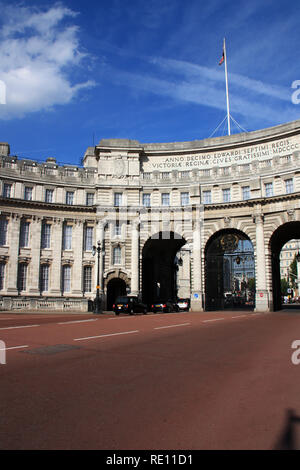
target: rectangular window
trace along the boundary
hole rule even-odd
[[[211,195],[211,191],[209,190],[205,190],[207,191],[203,191],[203,203],[206,204],[210,204],[212,202]]]
[[[189,171],[181,171],[180,173],[180,177],[183,178],[188,178],[189,176]]]
[[[20,263],[18,267],[18,275],[17,282],[18,290],[20,291],[24,291],[26,290],[27,272],[27,264],[23,263]]]
[[[161,197],[162,205],[163,206],[169,206],[170,204],[170,194],[168,193],[162,193]]]
[[[63,249],[65,250],[72,249],[72,226],[70,225],[64,225],[63,236]]]
[[[84,246],[84,250],[87,251],[92,251],[93,245],[93,228],[92,226],[88,226],[86,227],[85,228]]]
[[[32,187],[25,187],[24,194],[24,199],[28,201],[31,201],[32,199]]]
[[[121,247],[118,246],[113,249],[113,264],[121,264]]]
[[[162,179],[169,179],[170,177],[170,172],[163,172],[161,175]]]
[[[53,198],[54,190],[52,189],[46,189],[45,192],[45,202],[50,203],[54,202],[53,201]]]
[[[245,186],[241,188],[243,189],[242,190],[243,200],[247,200],[250,199],[250,186]]]
[[[30,223],[26,221],[22,221],[20,227],[20,246],[21,248],[28,247],[29,243],[29,229]]]
[[[90,266],[86,266],[84,267],[83,280],[83,288],[84,292],[91,292],[92,290],[92,267]]]
[[[230,202],[231,199],[230,190],[231,189],[227,188],[222,190],[223,194],[223,202]]]
[[[62,282],[62,291],[65,292],[70,292],[71,288],[71,266],[65,265],[64,267],[63,265]]]
[[[67,191],[66,194],[66,204],[71,205],[73,205],[74,199],[74,192],[72,191]]]
[[[40,276],[40,290],[41,292],[48,291],[49,281],[49,265],[41,265]]]
[[[271,182],[269,183],[265,183],[265,195],[266,197],[270,197],[273,196],[273,183]]]
[[[12,197],[11,196],[11,191],[12,185],[7,183],[4,183],[3,186],[3,197],[8,198]]]
[[[0,219],[0,246],[6,245],[7,239],[7,232],[8,222],[6,218],[2,217]]]
[[[50,248],[51,230],[51,224],[44,223],[42,224],[41,243],[41,248],[44,249]]]
[[[151,203],[151,195],[147,193],[144,193],[142,197],[142,202],[144,207],[150,207]]]
[[[86,193],[86,204],[87,206],[91,206],[94,205],[94,193]]]
[[[115,236],[121,236],[121,226],[119,222],[120,221],[116,221],[115,226]]]
[[[286,193],[289,194],[289,193],[293,193],[294,190],[293,185],[293,179],[288,179],[286,180],[285,181]]]
[[[121,206],[122,204],[122,193],[114,193],[114,206],[117,207]]]
[[[0,290],[3,290],[4,289],[4,285],[5,269],[5,263],[1,262],[0,262]]]
[[[181,195],[181,206],[184,206],[189,204],[189,192],[182,192]]]

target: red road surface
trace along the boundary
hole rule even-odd
[[[280,440],[285,430],[287,410],[292,409],[300,417],[300,366],[292,363],[292,342],[300,338],[300,313],[258,314],[226,311],[210,313],[185,313],[129,316],[96,315],[0,315],[0,339],[5,342],[6,364],[0,364],[1,389],[0,394],[0,449],[272,449],[284,445]],[[298,446],[298,426],[294,425],[296,442]]]

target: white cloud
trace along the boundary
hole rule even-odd
[[[75,24],[65,25],[67,19],[73,19],[77,14],[69,9],[57,4],[46,10],[29,7],[6,6],[0,3],[2,10],[3,27],[0,32],[0,79],[6,84],[6,104],[0,106],[0,119],[7,119],[15,117],[22,117],[28,113],[48,109],[56,105],[62,105],[68,103],[75,98],[80,90],[96,85],[93,81],[89,80],[79,83],[73,83],[71,79],[74,67],[79,67],[87,55],[80,50],[78,35],[79,29]]]

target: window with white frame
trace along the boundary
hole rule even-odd
[[[162,206],[169,206],[170,204],[170,194],[168,193],[162,193],[161,198]]]
[[[87,226],[85,227],[84,238],[84,250],[87,251],[92,251],[93,245],[93,227],[91,226]]]
[[[0,217],[0,246],[6,245],[7,241],[7,234],[8,222],[6,218],[4,217]]]
[[[95,205],[94,204],[94,193],[87,192],[86,195],[86,205],[89,206]]]
[[[64,225],[63,234],[63,249],[65,250],[72,249],[72,226],[70,225]]]
[[[119,246],[117,246],[113,248],[113,264],[116,265],[122,264],[121,263],[121,247]]]
[[[30,223],[27,221],[22,221],[20,225],[20,246],[21,248],[28,247],[29,245],[29,231]]]
[[[250,199],[250,186],[243,186],[242,189],[242,194],[243,200],[247,200]]]
[[[0,290],[3,290],[4,288],[5,271],[5,264],[4,262],[0,262]]]
[[[114,193],[114,206],[117,207],[118,207],[122,205],[122,193],[118,192],[116,193]]]
[[[74,201],[74,192],[72,191],[67,191],[66,194],[66,204],[71,205],[73,205]]]
[[[181,198],[181,206],[184,206],[189,204],[189,192],[181,192],[180,196]]]
[[[49,265],[45,264],[43,264],[42,266],[41,264],[40,275],[40,290],[41,292],[45,292],[48,291],[49,285]]]
[[[90,266],[84,266],[83,275],[83,290],[86,294],[86,292],[91,292],[92,290],[92,267]]]
[[[27,276],[27,264],[25,263],[20,263],[18,267],[17,285],[19,291],[24,291],[26,290]]]
[[[273,183],[271,182],[267,183],[265,183],[265,195],[266,197],[270,197],[273,196]]]
[[[4,183],[3,186],[3,197],[8,198],[10,198],[12,193],[12,185],[8,183]]]
[[[51,234],[51,224],[47,223],[43,223],[42,225],[41,238],[41,247],[42,249],[46,249],[50,248]]]
[[[223,202],[230,202],[231,198],[231,195],[230,188],[226,188],[222,190],[223,196]]]
[[[62,291],[65,292],[70,292],[71,290],[71,266],[69,265],[64,265],[62,268]]]
[[[212,202],[211,191],[212,190],[206,190],[202,192],[203,196],[203,204],[210,204]]]
[[[54,190],[52,189],[46,189],[45,192],[45,202],[50,203],[54,202],[53,201],[53,198]]]
[[[151,197],[150,193],[143,193],[142,198],[142,203],[144,207],[150,207],[151,203]]]
[[[32,187],[29,187],[25,186],[24,193],[24,199],[28,201],[31,201],[32,199],[32,195],[33,191]]]
[[[293,184],[293,180],[292,178],[290,179],[285,180],[285,185],[287,195],[288,194],[293,192],[294,190]]]

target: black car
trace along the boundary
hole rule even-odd
[[[154,313],[159,312],[167,313],[174,312],[178,311],[178,307],[172,301],[168,300],[169,301],[159,301],[155,302],[151,305],[151,309]]]
[[[179,299],[178,299],[176,304],[178,308],[179,311],[189,311],[190,305],[190,299],[185,298],[181,298]]]
[[[122,312],[131,314],[132,315],[136,313],[141,313],[146,314],[147,312],[147,306],[141,302],[139,301],[138,297],[132,296],[118,296],[113,306],[113,310],[117,316],[118,315]]]

